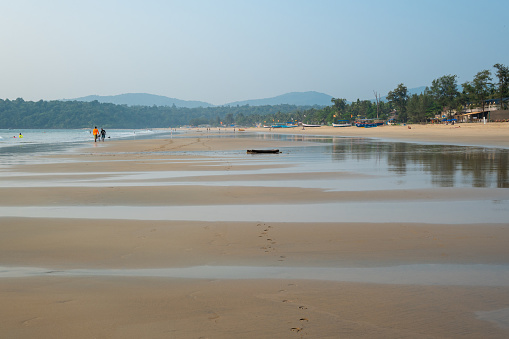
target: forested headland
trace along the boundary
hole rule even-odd
[[[46,129],[57,128],[89,128],[96,125],[105,128],[164,128],[191,125],[196,126],[200,125],[223,126],[232,124],[253,125],[268,116],[295,113],[308,110],[309,106],[302,107],[291,105],[263,106],[226,106],[199,108],[186,108],[163,106],[137,106],[117,105],[108,103],[72,101],[27,101],[20,98],[14,100],[0,100],[0,128],[42,128]]]
[[[42,128],[46,129],[57,128],[89,128],[96,125],[105,128],[164,128],[191,125],[228,126],[233,124],[243,126],[253,126],[257,124],[271,125],[275,123],[300,122],[318,124],[330,124],[339,120],[351,120],[356,118],[379,119],[384,120],[394,116],[399,122],[424,122],[444,112],[450,114],[470,106],[483,107],[488,100],[496,100],[501,103],[503,108],[507,109],[509,94],[509,68],[501,64],[494,64],[494,74],[489,70],[483,70],[477,73],[472,80],[463,83],[459,88],[457,75],[446,75],[434,80],[422,93],[410,95],[406,86],[402,82],[383,99],[374,91],[375,100],[359,100],[349,103],[346,99],[332,98],[330,106],[267,105],[263,106],[227,106],[188,108],[172,106],[137,106],[117,105],[108,103],[73,101],[25,101],[20,98],[13,100],[0,100],[0,128]]]

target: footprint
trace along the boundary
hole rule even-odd
[[[75,301],[72,299],[68,299],[70,300],[62,300],[55,302],[60,304],[67,303]]]
[[[43,318],[39,317],[33,317],[35,318],[31,318],[24,321],[22,323],[23,326],[30,326],[32,322],[33,322],[35,321]]]
[[[219,318],[220,316],[214,312],[214,313],[209,316],[208,319],[210,320],[214,320]]]
[[[293,331],[298,332],[299,332],[303,330],[303,328],[295,327],[294,327],[290,329]]]

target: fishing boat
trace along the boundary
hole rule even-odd
[[[289,128],[298,127],[297,125],[293,124],[288,122],[288,123],[285,124],[281,123],[271,125],[272,128]]]
[[[353,125],[348,121],[350,120],[339,120],[338,123],[333,123],[332,126],[335,127],[350,127]]]
[[[303,122],[302,126],[305,127],[321,127],[321,125],[315,124],[304,124]]]
[[[250,149],[252,150],[247,150],[247,154],[276,154],[280,153],[279,149]]]
[[[355,122],[355,126],[357,127],[368,128],[376,127],[379,125],[371,119],[360,119]]]

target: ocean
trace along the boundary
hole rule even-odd
[[[0,129],[0,157],[47,152],[60,152],[89,144],[94,141],[92,133],[92,129],[24,129],[20,130],[10,129]],[[165,130],[129,129],[112,129],[106,131],[106,141],[111,140],[146,139],[163,137],[172,133],[178,133]],[[23,137],[20,139],[20,132]]]

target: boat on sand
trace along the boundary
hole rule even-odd
[[[350,120],[339,120],[338,123],[333,123],[332,126],[335,127],[350,127],[353,125],[348,121]]]
[[[269,154],[276,154],[280,153],[279,149],[250,149],[252,150],[247,150],[247,154],[264,154],[262,153]]]

